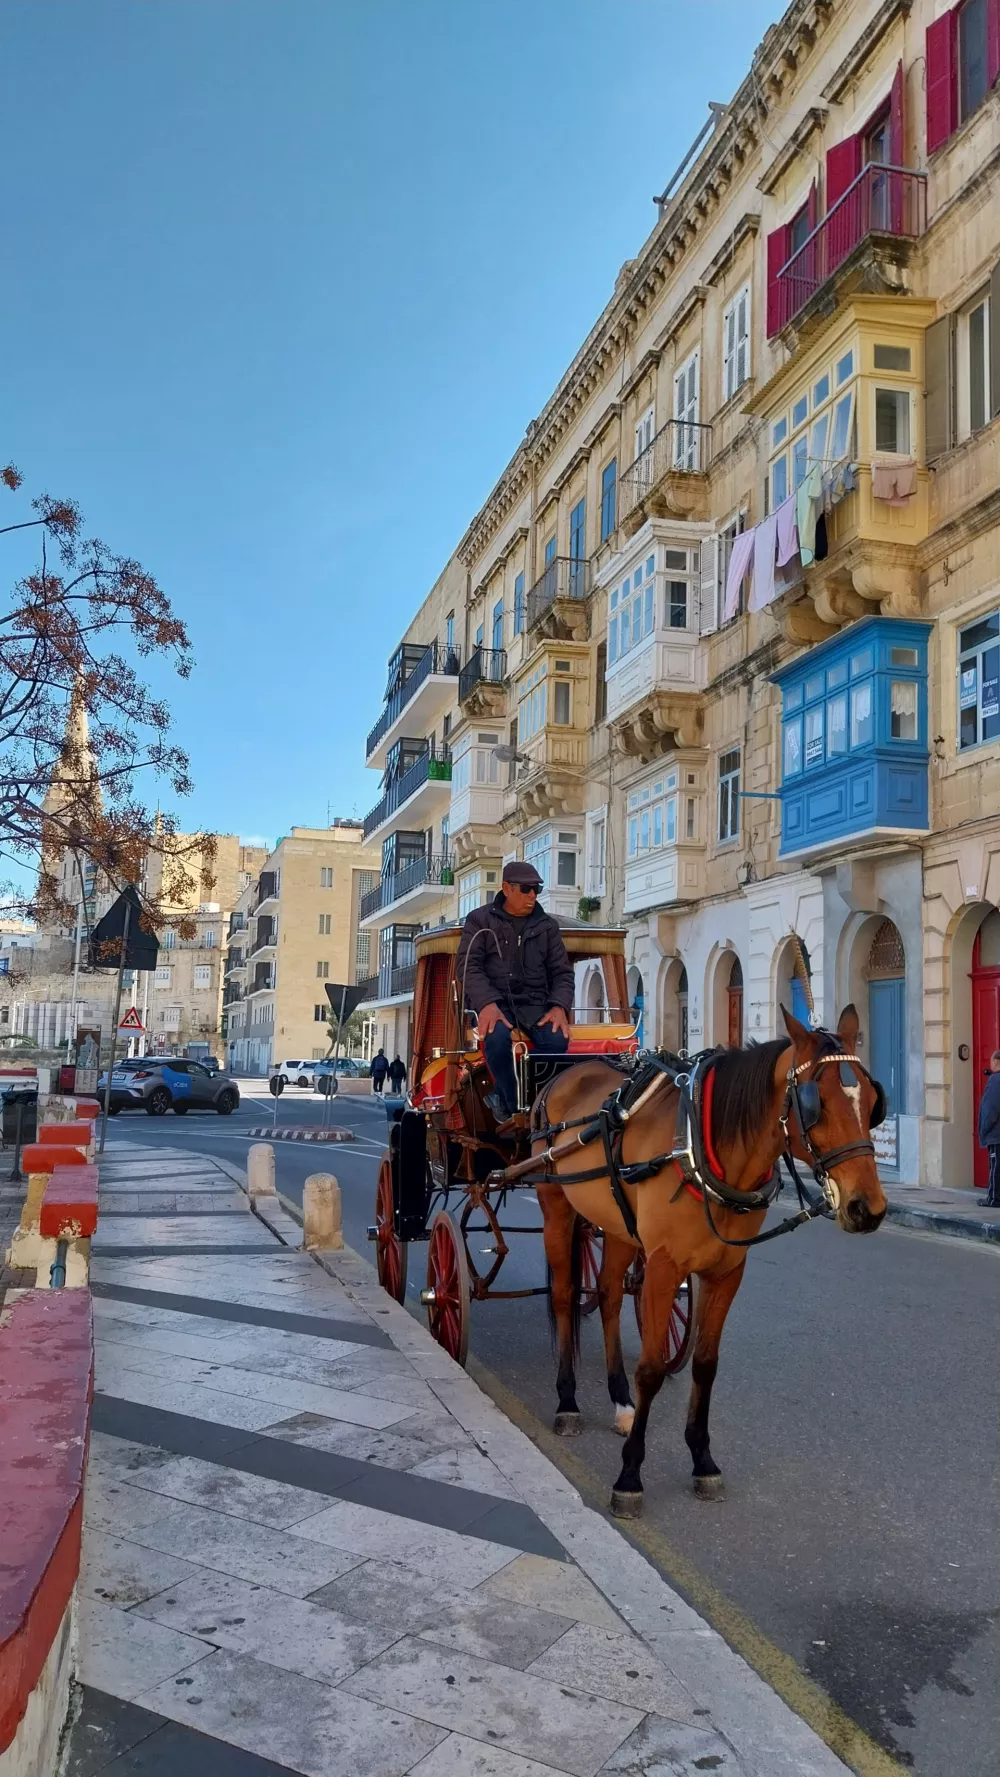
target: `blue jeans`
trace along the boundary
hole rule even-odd
[[[513,1112],[517,1105],[517,1087],[511,1041],[511,1030],[508,1025],[498,1023],[485,1039],[483,1045],[485,1056],[495,1082],[496,1088],[508,1111]],[[519,1026],[530,1040],[536,1052],[562,1055],[568,1048],[568,1036],[555,1030],[552,1025],[538,1023],[527,1027],[522,1022]]]

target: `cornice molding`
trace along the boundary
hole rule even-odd
[[[824,128],[829,112],[826,107],[811,107],[776,156],[758,182],[758,189],[766,196],[771,196],[785,173],[804,150],[812,135]]]
[[[731,269],[732,260],[744,241],[757,237],[761,224],[761,216],[759,211],[750,211],[743,214],[706,269],[702,282],[703,286],[714,287],[726,272]]]
[[[822,97],[837,104],[848,87],[886,36],[899,17],[908,18],[914,0],[883,0],[883,4],[822,90]]]
[[[710,294],[710,287],[703,283],[697,283],[686,295],[674,311],[654,343],[655,348],[661,350],[676,337],[698,307],[704,306]]]

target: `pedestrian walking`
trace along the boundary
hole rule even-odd
[[[397,1053],[388,1069],[392,1091],[395,1096],[401,1096],[407,1075],[407,1067]]]
[[[379,1095],[383,1093],[385,1082],[390,1070],[388,1059],[381,1047],[373,1059],[371,1066],[371,1074],[374,1092]]]
[[[979,1143],[988,1150],[989,1161],[988,1187],[985,1202],[986,1207],[1000,1208],[1000,1049],[993,1051],[990,1061],[988,1077],[980,1100],[978,1130]]]

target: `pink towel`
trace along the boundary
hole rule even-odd
[[[778,522],[777,513],[773,513],[758,524],[755,534],[754,565],[753,584],[748,607],[750,611],[761,610],[776,597],[775,579],[775,562]]]
[[[750,566],[754,553],[755,531],[752,529],[737,536],[733,542],[726,584],[723,621],[728,622],[737,614],[740,588]]]
[[[874,459],[872,463],[872,489],[874,497],[892,505],[902,505],[915,494],[917,486],[917,469],[915,459],[887,461]]]
[[[775,514],[777,521],[777,566],[784,567],[799,554],[799,541],[796,517],[796,500],[794,492],[780,505]]]

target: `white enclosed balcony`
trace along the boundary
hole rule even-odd
[[[699,900],[705,892],[704,767],[699,758],[681,757],[666,759],[653,775],[630,787],[626,796],[626,847],[624,913],[633,914],[655,907],[667,907]]]

